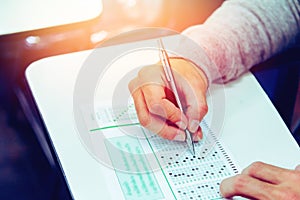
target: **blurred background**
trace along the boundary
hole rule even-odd
[[[179,32],[192,25],[203,23],[208,16],[222,4],[222,0],[110,0],[45,1],[29,0],[25,1],[11,0],[3,0],[1,5],[0,38],[0,173],[0,199],[71,199],[61,172],[53,155],[53,151],[46,143],[50,141],[43,126],[26,83],[24,73],[27,67],[34,61],[50,56],[91,49],[102,43],[115,35],[141,27],[166,27]],[[299,139],[300,92],[299,81],[299,60],[297,55],[300,45],[296,46],[260,65],[252,69],[255,75],[271,99],[294,136]],[[63,19],[72,17],[69,22]],[[44,134],[45,138],[40,137]]]

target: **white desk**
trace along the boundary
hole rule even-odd
[[[74,23],[89,20],[95,18],[101,14],[102,10],[102,0],[72,0],[74,1],[66,0],[5,0],[1,2],[0,13],[0,35],[21,32],[56,26]]]
[[[42,117],[44,121],[66,177],[67,182],[75,199],[109,199],[111,195],[104,177],[112,170],[105,167],[92,158],[81,143],[74,126],[73,109],[73,95],[75,80],[78,73],[86,58],[90,55],[91,51],[86,51],[46,58],[33,63],[28,68],[26,72],[26,77]],[[287,168],[293,168],[300,163],[300,151],[297,144],[292,137],[284,123],[266,95],[254,77],[251,73],[247,73],[238,80],[226,85],[225,90],[226,101],[225,102],[225,112],[224,125],[222,131],[221,140],[228,148],[239,166],[243,168],[255,161],[261,161]],[[219,94],[217,89],[213,96]],[[114,184],[112,181],[108,184]]]

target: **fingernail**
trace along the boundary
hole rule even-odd
[[[186,123],[183,122],[183,121],[179,121],[175,123],[180,129],[185,130],[186,128]]]
[[[185,141],[185,135],[182,133],[180,133],[176,135],[173,139],[173,140],[178,141]]]
[[[197,132],[193,134],[193,141],[196,142],[201,141],[203,139],[203,135],[201,131],[201,128],[199,128]]]
[[[202,139],[196,134],[194,135],[193,136],[193,141],[196,142],[200,141]]]
[[[199,121],[197,120],[192,120],[190,123],[189,130],[190,132],[195,133],[197,130],[199,126]]]

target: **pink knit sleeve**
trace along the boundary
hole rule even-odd
[[[192,49],[187,50],[195,63],[205,71],[210,82],[217,82],[228,81],[236,78],[253,66],[269,58],[273,55],[283,50],[293,43],[299,31],[299,15],[300,9],[299,2],[295,0],[228,0],[208,18],[204,24],[191,27],[182,32],[201,46],[214,65],[216,67],[201,64],[201,58],[194,55]]]

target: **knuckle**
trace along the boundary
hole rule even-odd
[[[201,110],[204,115],[207,114],[208,110],[208,106],[209,105],[205,104],[201,106]]]
[[[128,84],[128,88],[130,91],[131,93],[134,89],[134,85],[135,87],[134,80],[131,80]]]
[[[141,115],[138,115],[139,120],[141,125],[145,127],[148,127],[151,123],[151,121],[150,116],[139,114]]]
[[[257,161],[253,163],[248,167],[248,168],[247,170],[250,175],[253,175],[257,173],[263,166],[264,165],[263,162]]]
[[[300,183],[300,172],[298,171],[292,170],[294,171],[289,171],[288,174],[289,172],[288,176],[291,177],[292,180],[298,183]]]
[[[240,174],[241,175],[236,175],[236,176],[233,182],[233,188],[236,193],[240,193],[245,187],[247,183],[248,182],[247,177],[246,175]]]

